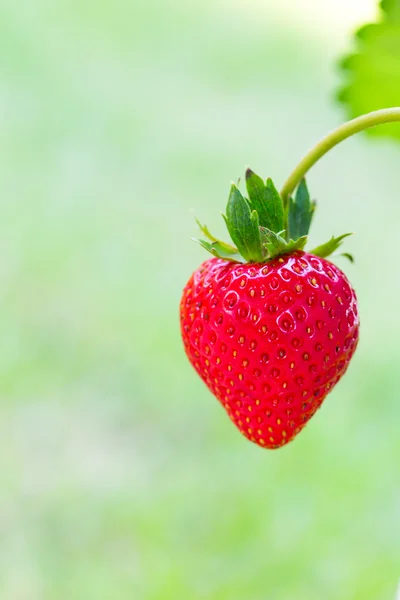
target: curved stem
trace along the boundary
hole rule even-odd
[[[304,156],[297,166],[292,172],[284,184],[281,193],[284,204],[286,205],[288,198],[310,168],[323,156],[331,149],[342,141],[355,134],[364,130],[381,124],[400,121],[400,107],[395,107],[391,108],[379,110],[366,114],[344,123],[321,140]]]

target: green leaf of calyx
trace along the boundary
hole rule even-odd
[[[268,252],[268,258],[272,259],[279,256],[293,252],[296,250],[302,250],[305,246],[307,242],[307,236],[303,236],[296,240],[289,240],[288,243],[282,235],[285,232],[276,233],[264,227],[260,227],[262,243]]]
[[[190,238],[194,241],[199,244],[214,256],[221,259],[230,260],[236,262],[244,262],[244,260],[237,250],[233,249],[233,247],[228,245],[223,242],[218,241],[211,243],[201,239],[195,238]]]
[[[347,252],[343,253],[341,253],[340,256],[342,256],[346,258],[352,263],[356,262],[354,260],[354,259],[353,255]]]
[[[377,22],[365,25],[356,32],[355,45],[355,51],[344,58],[340,65],[345,76],[345,80],[337,95],[338,99],[346,106],[350,117],[356,117],[376,109],[399,105],[400,51],[400,0],[382,0],[381,5],[381,14]],[[367,130],[368,135],[379,136],[389,136],[400,140],[400,128],[396,122],[382,127],[371,128]]]
[[[256,210],[251,210],[249,202],[244,198],[235,184],[232,184],[226,211],[226,216],[223,215],[230,235],[232,240],[237,247],[241,255],[249,262],[263,262],[264,256],[261,240],[258,215]]]
[[[353,234],[351,233],[347,233],[335,238],[336,237],[332,236],[331,240],[317,247],[310,251],[310,255],[311,254],[324,258],[330,255],[337,250],[342,243],[343,239]]]
[[[291,239],[287,242],[286,251],[286,253],[292,252],[296,250],[303,250],[308,240],[308,236],[304,235],[295,240]]]
[[[197,224],[200,229],[205,236],[211,241],[219,244],[224,247],[224,248],[227,253],[230,249],[231,250],[233,254],[238,253],[238,249],[231,245],[220,240],[211,234],[209,230],[206,225],[202,225],[199,220],[195,218]]]
[[[268,258],[271,259],[280,255],[285,252],[287,244],[285,239],[278,233],[276,233],[265,227],[260,227],[261,237],[263,246],[268,252]]]
[[[246,171],[246,186],[249,197],[249,202],[252,209],[258,212],[260,226],[265,227],[276,233],[282,230],[284,226],[284,212],[282,200],[271,179],[268,179],[266,185],[261,178],[248,168]]]
[[[289,197],[288,216],[288,238],[295,240],[303,236],[308,236],[312,218],[316,206],[315,202],[311,202],[309,192],[304,178],[299,185],[296,192],[295,198]]]

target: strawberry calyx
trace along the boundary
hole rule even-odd
[[[246,181],[247,197],[243,196],[236,184],[232,183],[224,218],[229,233],[234,245],[222,241],[211,234],[207,227],[196,220],[201,231],[207,239],[191,238],[216,257],[237,262],[265,263],[282,255],[305,249],[308,239],[308,235],[316,205],[315,201],[312,201],[304,178],[299,182],[294,197],[290,196],[285,203],[270,177],[264,182],[262,178],[248,168],[246,172]],[[344,239],[351,234],[347,233],[337,237],[333,237],[327,242],[309,251],[310,253],[324,258],[336,251]],[[352,256],[345,252],[346,257],[353,261]]]

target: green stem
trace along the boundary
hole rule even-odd
[[[400,106],[391,108],[379,110],[366,114],[344,123],[321,140],[304,156],[285,182],[281,191],[281,196],[286,206],[289,197],[305,175],[312,166],[331,149],[342,141],[355,134],[364,130],[381,124],[400,121]]]

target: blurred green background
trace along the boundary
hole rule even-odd
[[[358,234],[345,245],[357,258],[355,267],[338,259],[358,291],[362,324],[361,342],[349,372],[296,442],[277,452],[264,451],[242,439],[186,360],[179,335],[178,305],[183,285],[206,254],[187,239],[196,233],[194,213],[220,235],[225,231],[219,213],[225,206],[230,181],[243,175],[246,164],[280,185],[306,149],[346,117],[333,98],[339,79],[335,63],[349,48],[352,29],[375,15],[375,2],[250,0],[78,2],[74,0],[51,3],[27,0],[23,4],[7,1],[0,6],[0,365],[1,397],[0,438],[0,600],[355,600],[392,600],[400,574],[399,387],[399,226],[398,173],[399,147],[389,140],[352,139],[330,153],[309,175],[309,185],[319,204],[311,242],[352,230]]]

